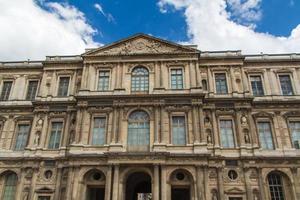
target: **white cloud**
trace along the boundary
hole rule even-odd
[[[96,9],[97,10],[109,21],[107,22],[111,22],[115,23],[115,20],[112,14],[104,12],[104,10],[102,6],[98,3],[95,3],[94,6]]]
[[[10,1],[0,0],[0,42],[1,46],[0,51],[0,60],[23,60],[28,58],[31,59],[44,59],[46,55],[56,55],[79,54],[83,53],[85,48],[99,46],[99,44],[93,40],[93,35],[97,33],[97,30],[90,25],[87,21],[84,14],[75,7],[68,4],[64,4],[40,0],[39,3],[34,0],[8,0]]]
[[[228,2],[225,0],[160,0],[158,4],[161,10],[165,10],[171,6],[177,10],[184,9],[185,16],[188,27],[188,34],[190,38],[190,42],[198,45],[200,49],[204,51],[207,50],[211,51],[216,50],[243,50],[244,53],[257,53],[261,52],[268,53],[281,53],[300,52],[300,24],[296,27],[294,29],[288,37],[277,37],[267,33],[261,33],[256,31],[251,27],[240,23],[231,19],[231,14],[228,10]],[[250,1],[248,0],[249,4],[246,4],[243,9],[250,11],[254,9],[258,11],[257,6],[259,6],[260,1]]]

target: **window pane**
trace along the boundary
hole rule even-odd
[[[4,80],[2,89],[1,93],[0,100],[5,101],[9,99],[10,94],[12,86],[12,83],[14,82],[10,81],[5,81]]]
[[[144,147],[148,148],[150,139],[150,132],[149,117],[147,113],[143,111],[135,111],[129,116],[128,123],[128,146],[133,147]]]
[[[171,72],[171,88],[174,89],[183,89],[183,79],[182,75],[183,75],[182,69],[172,69]]]
[[[149,85],[149,74],[147,69],[143,67],[137,67],[132,71],[131,84],[131,90],[134,91],[139,91],[143,92],[144,91],[148,91]]]
[[[3,195],[3,200],[15,200],[16,187],[17,183],[17,175],[13,173],[6,175],[4,190]]]
[[[100,71],[99,73],[98,86],[98,90],[101,91],[105,91],[109,89],[109,71]]]
[[[186,145],[186,139],[185,122],[185,117],[181,116],[175,116],[173,117],[172,118],[172,143],[175,145]]]
[[[263,149],[274,149],[273,143],[272,132],[271,127],[269,122],[260,122],[258,123],[258,127],[259,137],[262,150]]]
[[[280,174],[274,173],[272,173],[268,175],[268,178],[269,188],[271,196],[271,200],[285,200],[284,196],[284,192],[282,182],[282,178]]]
[[[282,94],[285,95],[293,95],[293,91],[290,77],[289,75],[280,75],[279,77],[281,86]]]
[[[62,122],[52,122],[51,129],[50,138],[49,140],[49,144],[48,148],[51,149],[58,149],[60,145],[61,136],[63,124]]]
[[[106,130],[105,126],[106,122],[106,118],[104,117],[100,117],[102,118],[94,118],[94,123],[92,139],[92,145],[102,145],[106,143]]]
[[[259,76],[251,76],[250,78],[252,90],[254,96],[263,96],[264,94],[264,93],[261,77]]]
[[[215,74],[216,89],[216,93],[220,94],[224,94],[228,93],[226,78],[226,74]]]
[[[289,125],[290,131],[291,133],[292,143],[294,147],[294,148],[299,149],[300,149],[300,122],[290,122]]]
[[[58,92],[58,96],[67,96],[68,94],[69,81],[69,77],[61,77],[59,83]]]
[[[35,99],[38,85],[38,81],[29,81],[28,86],[26,98],[26,100],[33,100]]]
[[[233,132],[232,121],[230,120],[221,120],[220,123],[221,140],[222,147],[229,148],[234,148],[235,146]]]
[[[24,150],[27,144],[28,137],[29,133],[30,127],[29,125],[21,124],[23,125],[18,125],[17,135],[16,139],[15,150]]]

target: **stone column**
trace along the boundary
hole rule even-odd
[[[271,82],[270,81],[267,72],[268,74],[267,70],[264,70],[263,74],[263,78],[265,85],[264,83],[265,90],[265,94],[267,95],[271,95],[273,94],[271,88],[271,84],[270,86]]]
[[[119,165],[114,165],[114,176],[113,185],[112,200],[118,200],[119,192]]]
[[[154,165],[154,186],[152,196],[153,194],[153,200],[159,200],[159,193],[160,195],[159,187],[160,189],[159,181],[160,177],[159,179],[159,165]]]
[[[208,92],[210,93],[214,93],[214,85],[213,80],[214,82],[212,73],[211,69],[208,68],[207,72],[208,70]]]
[[[201,75],[198,63],[197,61],[194,61],[194,63],[196,74],[196,85],[198,88],[202,88]]]
[[[203,187],[204,188],[203,195],[204,193],[203,198],[203,200],[205,200],[209,199],[209,192],[210,194],[209,190],[209,186],[208,188],[209,184],[209,177],[208,166],[204,166],[203,171],[204,178]]]
[[[241,66],[242,81],[243,85],[243,89],[244,91],[242,92],[246,93],[250,93],[248,82],[248,78],[246,74],[245,73],[243,66]]]
[[[249,132],[251,136],[251,140],[253,148],[254,147],[259,147],[259,143],[258,136],[255,124],[255,120],[253,118],[251,114],[251,113],[250,109],[248,112],[249,126],[249,130],[250,128]]]
[[[258,170],[259,183],[260,193],[260,199],[268,199],[268,196],[266,196],[265,188],[265,184],[263,179],[264,179],[262,172],[262,170],[260,167]]]
[[[68,143],[69,134],[70,124],[71,113],[69,110],[67,113],[67,117],[65,123],[64,129],[62,142],[61,147],[66,147]]]
[[[123,75],[124,65],[125,64],[121,63],[119,65],[119,70],[118,85],[118,89],[122,89]]]
[[[119,79],[118,81],[119,77],[119,72],[120,64],[119,62],[115,68],[114,67],[115,71],[115,78],[114,76],[115,80],[114,85],[114,89],[118,89],[119,87]]]
[[[204,187],[203,180],[203,171],[201,167],[199,166],[197,166],[196,168],[197,172],[196,170],[197,177],[195,178],[197,178],[196,182],[197,190],[196,189],[197,193],[197,197],[199,197],[196,199],[201,200],[203,199],[203,193],[204,195],[203,188]]]
[[[189,62],[189,73],[190,77],[189,75],[190,81],[190,88],[195,88],[196,86],[196,82],[195,84],[196,80],[196,75],[195,77],[196,73],[195,70],[192,65],[192,62]]]
[[[199,114],[200,128],[199,133],[200,131],[200,142],[206,142],[205,133],[204,122],[204,118],[203,109],[201,105],[199,108]]]
[[[160,86],[160,70],[157,62],[155,62],[155,84],[154,88],[159,88]]]
[[[230,67],[230,79],[231,81],[232,93],[237,93],[237,88],[235,80],[235,75],[234,74],[233,67]]]
[[[294,179],[293,177],[294,186],[294,190],[296,194],[295,195],[296,199],[300,199],[300,184],[298,170],[296,167],[291,169]]]
[[[113,124],[112,128],[113,128],[112,134],[113,132],[112,143],[117,143],[118,139],[117,140],[118,136],[118,113],[119,115],[118,110],[118,108],[115,106],[113,109]]]
[[[159,141],[159,136],[160,138],[159,133],[159,129],[160,131],[159,127],[160,115],[159,107],[157,106],[155,106],[155,120],[154,118],[155,122],[155,131],[154,144],[158,143]]]
[[[243,171],[245,182],[246,194],[247,198],[245,198],[251,200],[253,199],[253,195],[251,187],[251,181],[249,177],[249,174],[247,174],[247,170],[250,168],[244,168]]]
[[[221,200],[225,200],[224,193],[224,186],[223,173],[223,169],[222,167],[218,167],[217,169],[218,177],[218,182],[219,198]]]
[[[213,133],[214,137],[213,142],[214,140],[214,146],[216,147],[220,147],[219,133],[218,128],[218,124],[216,116],[216,114],[215,110],[212,110],[212,117]]]
[[[198,114],[198,109],[196,105],[193,105],[192,108],[192,115],[193,131],[193,135],[195,136],[192,136],[196,139],[194,139],[194,143],[199,143],[200,141],[200,136],[199,127],[198,120],[197,120],[199,115]]]
[[[61,180],[62,174],[62,168],[57,168],[57,174],[56,178],[57,176],[56,180],[55,191],[53,199],[59,199],[60,197]]]
[[[168,199],[168,196],[171,194],[167,194],[167,183],[168,185],[167,181],[166,166],[161,166],[161,200],[168,200],[171,198]]]
[[[17,183],[17,188],[15,192],[16,192],[16,199],[22,199],[24,186],[25,172],[25,170],[24,169],[20,169],[20,173],[18,177],[19,178],[17,182],[18,184]]]
[[[234,131],[237,142],[236,146],[243,146],[245,145],[243,132],[241,126],[241,112],[240,110],[236,110],[235,115],[236,119],[235,120],[235,125],[236,129],[235,133]]]
[[[111,185],[112,181],[112,166],[110,165],[109,164],[106,175],[105,191],[105,200],[111,200],[111,189],[112,183]]]

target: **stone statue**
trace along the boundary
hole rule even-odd
[[[245,129],[244,134],[245,143],[250,143],[250,139],[249,132],[250,131],[246,130]]]

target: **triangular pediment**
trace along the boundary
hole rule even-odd
[[[125,39],[106,46],[91,50],[83,54],[83,56],[90,56],[113,55],[128,55],[149,54],[170,54],[191,53],[195,53],[200,52],[196,49],[192,48],[188,46],[181,45],[160,39],[147,35],[143,34],[139,34]]]

